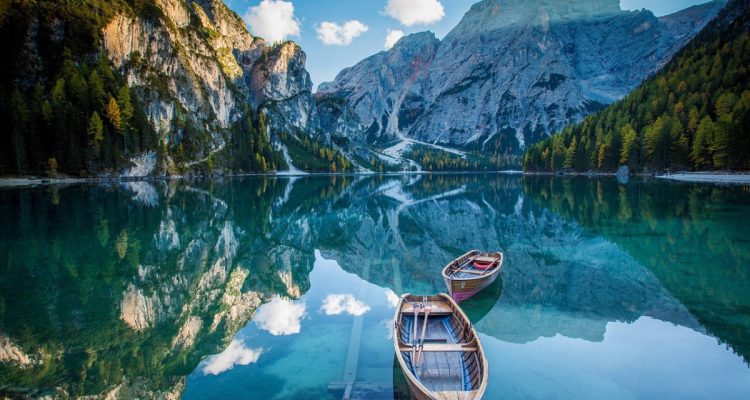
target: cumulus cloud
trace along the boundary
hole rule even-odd
[[[392,48],[398,40],[402,38],[405,34],[403,31],[399,30],[388,29],[384,45],[385,48],[388,49]]]
[[[350,44],[354,38],[359,36],[368,30],[368,26],[357,20],[350,20],[341,25],[331,22],[326,21],[321,23],[316,29],[318,39],[327,45],[334,45],[345,46]]]
[[[347,313],[354,316],[358,316],[362,315],[370,310],[370,307],[355,298],[350,294],[329,294],[323,301],[321,308],[327,315],[336,315],[344,313]]]
[[[390,308],[394,308],[397,306],[400,299],[398,295],[390,289],[386,289],[385,292],[386,297]]]
[[[262,306],[256,314],[253,320],[259,328],[267,331],[273,335],[292,335],[300,332],[301,328],[301,320],[305,313],[305,303],[296,304],[291,301],[275,296],[271,302]]]
[[[439,0],[389,0],[383,13],[392,17],[401,23],[406,26],[431,24],[440,21],[445,15],[443,6]]]
[[[294,7],[293,3],[281,0],[262,0],[259,5],[249,8],[246,13],[244,18],[252,33],[265,39],[271,42],[276,42],[285,40],[289,36],[300,36],[300,22],[294,15]]]
[[[257,362],[262,352],[262,348],[257,349],[247,348],[241,340],[234,339],[227,348],[222,353],[210,356],[205,361],[202,370],[205,375],[217,375],[223,372],[231,369],[236,365],[247,365],[251,363]]]

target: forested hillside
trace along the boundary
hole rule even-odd
[[[5,121],[0,138],[0,174],[55,174],[59,172],[76,175],[87,175],[103,172],[115,173],[128,165],[130,158],[152,150],[162,171],[170,164],[171,173],[210,170],[220,166],[246,171],[267,171],[285,165],[280,153],[272,149],[264,132],[263,122],[253,117],[252,110],[245,109],[245,118],[233,124],[224,135],[233,148],[213,156],[206,156],[208,134],[185,117],[185,110],[175,115],[172,128],[179,133],[180,140],[164,141],[166,132],[157,132],[145,113],[145,105],[139,100],[148,96],[143,88],[131,88],[124,77],[112,64],[101,47],[102,29],[117,13],[145,19],[157,25],[168,24],[162,9],[152,0],[80,1],[63,0],[34,2],[18,1],[2,2],[6,6],[0,10],[0,50],[4,56],[0,60],[0,118]],[[151,86],[158,89],[167,85],[166,77],[154,75]],[[132,54],[130,64],[142,63],[138,54]],[[171,162],[165,164],[167,154]]]
[[[292,41],[267,45],[263,39],[249,35],[241,18],[217,0],[48,0],[28,1],[12,0],[0,2],[0,93],[0,175],[40,174],[53,176],[59,173],[78,176],[135,174],[144,175],[225,172],[263,172],[287,169],[279,136],[286,128],[273,125],[278,116],[264,108],[270,103],[285,110],[287,98],[298,99],[300,94],[289,89],[288,81],[309,81],[304,66],[304,53]],[[327,153],[303,155],[316,163],[310,170],[347,170],[351,167],[338,150],[319,144]],[[295,142],[303,142],[305,132],[296,129]],[[296,90],[306,92],[304,85]]]
[[[135,13],[153,12],[143,0],[129,3],[123,1],[49,2],[29,2],[9,1],[0,12],[0,50],[4,56],[0,60],[0,117],[4,122],[1,141],[0,173],[29,173],[60,169],[67,172],[77,173],[82,170],[94,170],[103,166],[116,167],[125,153],[156,147],[156,134],[141,111],[142,109],[119,74],[115,71],[105,57],[100,57],[97,44],[100,39],[100,32],[107,20],[119,10]]]
[[[750,2],[746,0],[734,0],[661,71],[649,79],[622,100],[577,124],[567,127],[558,134],[529,148],[524,157],[524,169],[528,171],[556,171],[563,170],[586,171],[615,171],[621,164],[637,170],[696,169],[750,169],[750,56]]]

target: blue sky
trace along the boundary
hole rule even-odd
[[[256,0],[225,0],[226,4],[249,22],[250,32],[266,38],[274,35],[295,41],[300,44],[307,55],[307,67],[316,88],[319,83],[332,80],[341,69],[352,65],[364,58],[385,49],[386,37],[390,31],[401,31],[406,34],[429,30],[441,38],[457,24],[463,15],[476,0]],[[706,0],[621,0],[621,8],[629,10],[646,8],[658,15],[665,15],[693,5],[706,2]],[[255,31],[265,31],[265,35]],[[391,36],[398,37],[397,32]]]

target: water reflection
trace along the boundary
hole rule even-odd
[[[297,303],[293,302],[287,299],[283,299],[277,296],[272,299],[270,303],[266,304],[259,309],[253,320],[256,325],[261,329],[267,331],[272,335],[290,335],[299,333],[301,329],[300,322],[305,313],[306,307],[305,302]]]
[[[732,351],[748,361],[750,337],[749,227],[742,223],[750,213],[749,191],[742,187],[717,187],[634,180],[623,186],[613,179],[594,180],[484,175],[269,178],[265,177],[211,181],[139,182],[118,187],[100,186],[1,190],[0,204],[0,394],[112,395],[116,397],[149,397],[183,394],[196,399],[214,396],[241,397],[247,393],[283,398],[335,396],[336,383],[345,382],[350,339],[358,320],[362,328],[356,382],[371,382],[370,391],[393,396],[392,342],[387,335],[398,294],[445,291],[439,269],[468,248],[504,250],[507,262],[498,282],[463,305],[491,351],[491,379],[488,395],[515,397],[584,397],[595,392],[627,397],[677,396],[678,378],[690,371],[706,377],[694,386],[697,397],[719,387],[706,381],[721,378],[725,396],[748,390],[748,368]],[[671,372],[675,380],[649,381],[637,390],[617,366],[635,369],[645,363]],[[598,352],[599,358],[582,358],[578,352]],[[702,369],[681,367],[687,362],[708,366]],[[566,360],[582,360],[582,368],[573,368]],[[730,347],[729,353],[715,343],[716,338]],[[667,346],[678,339],[683,347]]]

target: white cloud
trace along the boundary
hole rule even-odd
[[[402,38],[405,34],[404,32],[400,30],[396,30],[388,29],[384,45],[385,48],[388,49],[392,48],[398,40]]]
[[[300,36],[300,22],[294,15],[294,7],[293,3],[281,0],[262,0],[259,5],[249,8],[246,13],[244,18],[252,33],[265,39],[270,42],[276,42],[284,40],[290,36]]]
[[[256,349],[247,348],[241,340],[234,339],[227,348],[222,353],[210,356],[205,361],[202,370],[205,375],[217,375],[232,368],[236,365],[247,365],[256,362],[259,358],[262,352],[262,348]]]
[[[399,296],[394,292],[390,289],[386,289],[385,292],[386,297],[390,308],[395,308],[400,300]]]
[[[301,328],[301,320],[305,313],[305,303],[296,304],[288,300],[276,296],[269,303],[262,306],[258,311],[253,319],[256,324],[259,328],[267,331],[273,335],[292,335],[300,332]]]
[[[354,296],[350,294],[329,294],[323,301],[321,308],[327,315],[337,315],[343,313],[347,313],[354,316],[358,316],[362,315],[370,310],[370,307],[358,300],[354,298]]]
[[[389,0],[384,11],[386,15],[390,16],[397,20],[405,26],[409,26],[422,24],[425,25],[434,23],[440,21],[445,15],[443,6],[439,0]]]
[[[326,21],[321,23],[316,29],[318,39],[327,45],[334,45],[345,46],[350,44],[352,40],[368,30],[368,26],[357,20],[350,20],[341,25],[331,22]]]

